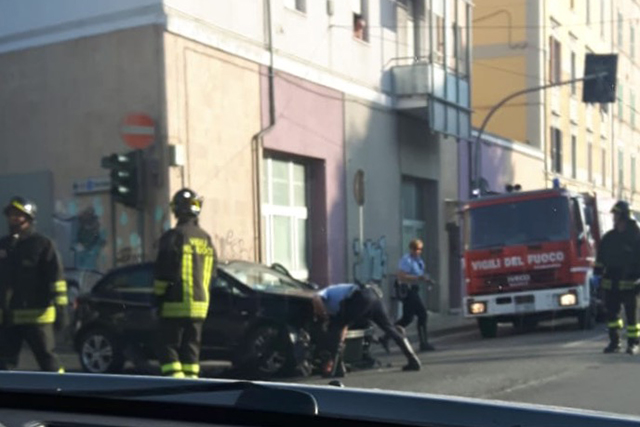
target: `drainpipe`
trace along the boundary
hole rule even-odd
[[[254,257],[258,262],[262,262],[261,238],[262,240],[262,226],[261,217],[262,213],[261,204],[262,197],[261,178],[261,172],[263,152],[263,139],[275,126],[276,121],[275,110],[274,66],[274,51],[272,21],[272,9],[271,0],[264,0],[265,20],[267,46],[269,53],[268,82],[269,110],[269,125],[263,128],[251,138],[251,144],[253,157],[254,183],[254,231],[255,235],[254,240]]]

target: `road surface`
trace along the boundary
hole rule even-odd
[[[604,355],[602,349],[606,343],[606,331],[602,324],[590,331],[578,331],[575,322],[544,323],[536,332],[518,334],[509,326],[500,327],[498,339],[481,339],[478,332],[474,330],[432,340],[438,351],[419,355],[424,364],[423,371],[407,373],[399,371],[405,360],[395,347],[390,356],[380,352],[381,368],[352,372],[342,380],[346,387],[375,388],[420,392],[562,406],[629,414],[640,415],[640,356],[633,357],[626,354]],[[79,371],[77,355],[64,350],[60,355],[68,371]],[[29,351],[23,351],[21,369],[35,369],[36,365]],[[327,384],[329,380],[314,377],[295,381],[314,384]]]

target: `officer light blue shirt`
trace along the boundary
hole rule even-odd
[[[357,287],[357,285],[351,284],[335,284],[337,285],[332,285],[319,291],[318,294],[322,299],[329,316],[335,316],[339,311],[341,302],[351,294]]]
[[[400,259],[398,267],[399,270],[407,274],[422,277],[425,275],[425,268],[424,261],[420,258],[415,258],[409,253],[406,254]]]

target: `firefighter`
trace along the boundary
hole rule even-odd
[[[22,197],[13,197],[4,210],[10,234],[0,239],[0,313],[0,370],[12,370],[16,368],[23,340],[29,345],[42,371],[63,373],[64,369],[54,351],[55,345],[55,332],[63,329],[67,322],[67,287],[60,258],[54,244],[50,239],[35,231],[36,204]]]
[[[605,234],[601,242],[598,250],[594,274],[602,277],[601,285],[604,292],[610,341],[603,353],[615,353],[621,350],[619,333],[623,326],[621,315],[621,306],[624,305],[627,323],[627,353],[633,355],[637,354],[639,350],[640,328],[637,317],[637,296],[638,286],[637,282],[640,277],[640,229],[635,221],[631,217],[629,204],[623,201],[618,201],[614,206],[612,211],[614,222],[614,228]]]
[[[409,363],[403,367],[403,371],[420,371],[421,363],[412,348],[408,339],[399,333],[392,323],[388,316],[381,298],[381,293],[375,285],[340,284],[330,286],[318,292],[314,299],[315,312],[319,317],[329,321],[326,340],[326,350],[321,374],[326,377],[344,376],[345,370],[342,358],[346,333],[351,325],[368,321],[373,321],[379,328],[393,339],[403,352]]]
[[[201,211],[203,200],[194,191],[185,188],[175,194],[171,202],[171,208],[178,221],[176,227],[163,234],[160,240],[158,253],[155,265],[155,280],[154,287],[159,317],[159,358],[162,375],[178,378],[197,378],[200,370],[199,361],[203,323],[207,315],[209,306],[209,284],[216,274],[217,254],[210,237],[198,224],[198,217]]]

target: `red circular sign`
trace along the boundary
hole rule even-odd
[[[143,149],[148,147],[153,144],[155,137],[155,123],[151,117],[142,113],[134,113],[126,116],[123,122],[121,130],[121,134],[124,141],[129,147],[136,149]]]

